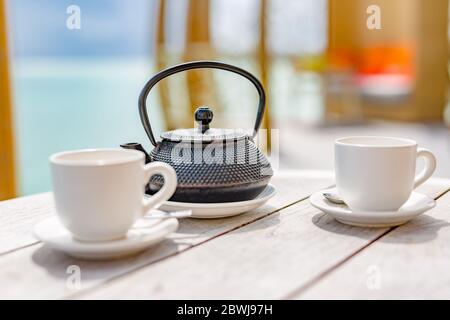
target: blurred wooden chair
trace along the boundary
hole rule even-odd
[[[167,0],[160,0],[158,19],[156,45],[156,53],[158,70],[164,69],[171,64],[180,63],[186,61],[213,59],[214,55],[210,39],[210,32],[208,27],[209,15],[209,0],[189,0],[187,7],[187,16],[185,36],[185,48],[180,61],[170,63],[170,54],[167,49],[166,42],[166,32],[165,28],[166,22]],[[168,86],[172,79],[166,79],[160,82],[158,89],[164,117],[166,128],[170,130],[180,127],[191,127],[193,123],[192,115],[197,107],[207,102],[216,109],[220,108],[216,98],[211,70],[190,70],[186,75],[187,96],[189,111],[183,113],[188,116],[177,117],[183,110],[171,112],[170,107],[173,104]],[[182,107],[177,104],[177,108]]]
[[[354,101],[355,107],[359,109],[364,117],[406,121],[441,121],[445,104],[448,85],[448,0],[398,0],[394,1],[384,0],[329,0],[329,39],[328,58],[333,66],[343,64],[354,69],[361,77],[371,73],[379,75],[392,73],[397,73],[412,81],[410,92],[402,97],[396,98],[382,97],[361,98]],[[381,11],[381,30],[372,30],[366,27],[368,17],[367,8],[372,5],[377,5]],[[328,98],[327,111],[346,116],[349,112],[349,101]]]
[[[210,22],[210,0],[188,0],[185,39],[185,48],[182,57],[182,61],[187,61],[207,59],[215,59],[217,55],[211,43],[210,30],[209,26]],[[192,115],[196,107],[207,102],[216,109],[221,109],[220,101],[218,101],[211,70],[191,70],[186,74],[187,84],[187,91],[190,110],[190,114]],[[269,84],[268,73],[270,62],[266,47],[266,28],[267,0],[261,0],[260,11],[260,26],[259,45],[256,54],[256,58],[260,67],[260,78],[265,88],[269,100]],[[160,0],[157,29],[156,46],[158,71],[168,66],[168,54],[165,43],[165,32],[167,0]],[[160,98],[167,129],[174,129],[176,125],[169,109],[171,104],[171,100],[166,80],[159,85]],[[264,128],[270,128],[270,114],[268,104],[262,126]],[[185,117],[180,126],[188,127],[192,126],[192,117]],[[267,134],[267,145],[269,149],[271,143],[270,138],[270,134]]]
[[[8,58],[7,39],[5,5],[4,0],[0,0],[0,200],[16,197],[16,190],[13,141],[13,131],[9,74]]]
[[[270,151],[272,143],[271,139],[271,135],[269,129],[271,129],[270,104],[269,76],[268,74],[270,66],[270,58],[268,54],[267,47],[266,42],[267,44],[267,12],[268,0],[261,0],[260,9],[260,15],[259,19],[260,23],[260,31],[258,51],[258,61],[260,66],[261,80],[263,85],[266,90],[267,98],[266,110],[262,124],[263,128],[268,129],[266,136],[267,150]]]

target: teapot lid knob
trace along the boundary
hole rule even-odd
[[[213,118],[213,113],[211,109],[209,107],[205,106],[201,106],[196,109],[195,114],[195,121],[197,122],[199,130],[203,133],[204,133],[209,129],[209,125],[211,122]]]

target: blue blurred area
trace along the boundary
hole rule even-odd
[[[85,148],[116,147],[125,142],[138,141],[149,147],[148,141],[139,119],[137,101],[141,88],[154,72],[151,58],[158,0],[8,0],[8,20],[12,55],[11,72],[14,94],[15,141],[20,196],[51,190],[50,167],[47,159],[51,154],[59,151]],[[69,15],[66,11],[69,5],[78,5],[81,11],[81,29],[68,29],[65,23]],[[161,130],[160,112],[157,100],[152,102],[151,115],[156,130]],[[156,94],[149,99],[155,100]]]
[[[74,1],[64,0],[8,0],[8,14],[12,44],[12,51],[14,56],[22,57],[37,56],[79,56],[102,55],[112,56],[119,55],[140,55],[149,54],[152,50],[153,25],[158,1],[154,0],[78,0]],[[71,30],[66,27],[66,21],[69,16],[66,11],[70,5],[77,5],[81,10],[81,30]]]

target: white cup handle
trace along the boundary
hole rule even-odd
[[[418,148],[417,151],[417,158],[421,157],[425,158],[425,166],[422,170],[415,178],[414,184],[414,188],[416,188],[427,180],[432,175],[435,170],[436,166],[436,159],[432,152],[426,149],[422,148]]]
[[[176,189],[177,183],[177,176],[175,170],[169,165],[165,163],[161,162],[152,162],[145,165],[144,168],[145,179],[144,180],[146,185],[150,179],[153,175],[158,174],[162,175],[164,179],[164,184],[160,190],[156,193],[148,198],[143,200],[143,216],[151,209],[159,207],[164,201],[168,200],[172,196]]]

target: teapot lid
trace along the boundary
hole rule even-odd
[[[162,139],[176,142],[184,141],[182,142],[202,142],[225,141],[234,141],[243,139],[247,136],[243,129],[232,129],[210,128],[209,125],[213,118],[213,112],[208,106],[201,106],[195,112],[195,120],[198,124],[198,128],[182,129],[178,129],[162,133],[161,136]]]

